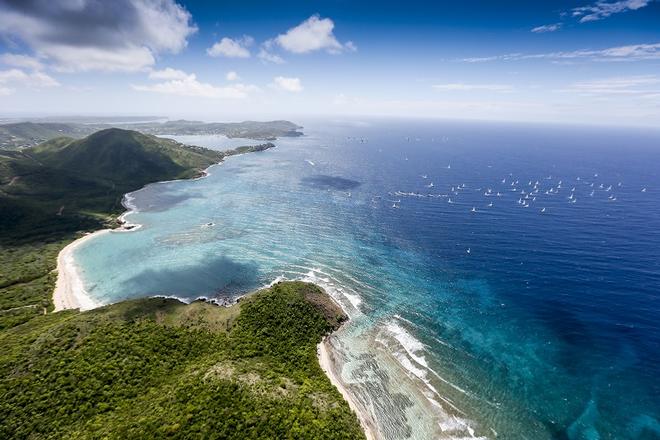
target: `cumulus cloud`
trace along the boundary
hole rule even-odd
[[[226,75],[226,79],[229,81],[236,81],[240,79],[239,75],[234,71],[228,71]]]
[[[560,23],[553,23],[555,24],[544,25],[536,27],[532,29],[531,28],[531,32],[536,33],[545,33],[558,31],[562,26],[562,24]]]
[[[20,54],[8,53],[0,55],[0,60],[3,64],[15,67],[24,68],[35,70],[42,70],[44,66],[37,58],[26,55]]]
[[[303,89],[300,78],[278,76],[273,79],[272,86],[279,90],[296,93],[301,92]]]
[[[343,44],[338,41],[333,32],[335,24],[330,18],[322,18],[318,15],[314,15],[309,18],[297,26],[290,29],[285,33],[278,36],[273,41],[282,48],[292,53],[301,54],[321,50],[336,54],[345,51],[354,51],[358,48],[351,42]]]
[[[507,92],[514,90],[511,85],[499,84],[477,84],[455,83],[449,83],[447,84],[439,84],[431,86],[436,90],[445,92],[460,91],[484,91]]]
[[[115,71],[136,71],[143,70],[154,64],[156,55],[163,52],[179,53],[187,44],[187,38],[197,30],[188,11],[173,0],[119,0],[107,1],[81,0],[44,0],[0,1],[0,33],[11,38],[17,38],[28,46],[43,59],[50,61],[56,69],[64,71],[87,71],[92,70]]]
[[[573,17],[580,17],[580,23],[601,20],[615,14],[640,9],[648,5],[653,0],[623,0],[613,2],[599,1],[593,4],[581,7],[574,8],[571,12]]]
[[[55,87],[61,85],[54,78],[42,72],[36,72],[28,73],[20,69],[17,68],[0,71],[0,94],[5,95],[13,93],[15,86],[21,86],[33,88],[40,88]]]
[[[132,85],[133,89],[139,91],[175,95],[179,96],[212,98],[229,99],[240,99],[247,98],[250,92],[254,92],[259,90],[257,86],[237,83],[227,86],[217,86],[199,81],[195,74],[188,74],[182,71],[169,68],[163,70],[150,73],[150,79],[164,79],[165,81],[153,84],[141,85]]]
[[[233,58],[249,58],[251,55],[248,47],[254,43],[254,39],[247,35],[237,39],[225,37],[206,50],[209,56],[215,57],[219,57],[221,56]]]

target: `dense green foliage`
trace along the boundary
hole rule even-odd
[[[316,344],[344,318],[340,309],[315,286],[297,282],[281,283],[252,295],[229,309],[199,302],[187,305],[168,299],[149,299],[126,302],[83,313],[65,312],[40,316],[0,334],[3,351],[0,357],[0,438],[216,438],[257,439],[310,438],[337,439],[364,438],[357,419],[321,370],[316,359]]]

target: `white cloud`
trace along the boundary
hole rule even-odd
[[[239,75],[234,71],[228,71],[226,75],[226,79],[229,81],[236,81],[240,79]]]
[[[266,63],[283,64],[285,63],[285,61],[281,56],[274,54],[263,47],[258,54],[259,55],[257,55],[259,59]]]
[[[251,55],[248,47],[252,45],[255,40],[249,36],[244,36],[238,39],[233,39],[226,37],[222,38],[219,42],[215,43],[212,47],[207,49],[208,56],[216,57],[220,57],[220,56],[236,58],[249,58]]]
[[[431,86],[436,90],[445,92],[460,91],[484,91],[507,92],[514,90],[511,85],[499,84],[477,84],[455,83],[449,83],[447,84],[439,84]]]
[[[8,37],[20,39],[44,60],[49,61],[57,69],[63,71],[87,71],[91,70],[114,71],[135,71],[144,70],[155,63],[155,56],[162,52],[179,53],[187,44],[187,38],[197,30],[188,11],[173,0],[115,0],[111,2],[52,0],[35,2],[0,3],[0,32]]]
[[[0,55],[0,62],[7,65],[15,67],[24,68],[35,70],[42,70],[44,66],[37,58],[26,55],[20,54],[8,53]]]
[[[593,4],[586,6],[574,8],[571,12],[573,17],[580,17],[580,23],[601,20],[615,14],[640,9],[648,5],[653,0],[623,0],[614,2],[598,1]]]
[[[48,57],[56,62],[54,69],[63,72],[88,71],[131,72],[143,70],[156,63],[152,52],[147,47],[134,47],[126,48],[116,51],[95,48],[91,47],[87,48],[78,48],[63,46],[55,46],[48,49]]]
[[[501,61],[512,61],[536,59],[563,60],[607,61],[635,61],[656,60],[660,59],[660,43],[652,43],[650,44],[642,44],[614,47],[597,50],[588,49],[572,51],[531,54],[514,53],[494,56],[482,57],[465,58],[460,61],[475,63],[478,62]]]
[[[5,95],[11,94],[15,90],[11,87],[20,86],[35,88],[44,88],[61,86],[58,82],[50,76],[42,72],[27,73],[22,70],[14,68],[2,71],[0,71],[0,94]]]
[[[309,18],[297,26],[278,36],[274,40],[280,47],[290,52],[300,54],[321,50],[325,50],[330,53],[340,53],[346,50],[352,51],[356,51],[356,46],[351,42],[344,44],[340,43],[333,34],[334,22],[328,18],[321,19],[318,15],[314,15]]]
[[[278,76],[273,79],[272,86],[277,89],[289,92],[297,93],[302,91],[303,89],[301,82],[299,78],[291,77],[286,77]]]
[[[223,87],[201,82],[197,78],[195,74],[187,74],[178,70],[170,69],[170,79],[166,81],[149,85],[132,85],[133,90],[191,97],[219,98],[224,99],[240,99],[247,98],[250,93],[260,90],[255,85],[247,85],[238,83]],[[184,75],[182,78],[180,74]]]
[[[638,95],[650,96],[660,93],[660,77],[653,75],[634,75],[636,76],[618,77],[612,77],[608,78],[577,82],[573,84],[568,88],[560,91],[572,93],[578,93],[584,95],[627,95],[625,96]]]
[[[536,33],[545,33],[558,31],[562,26],[562,23],[553,23],[555,24],[544,25],[536,27],[532,29],[531,28],[531,32]]]
[[[188,77],[187,73],[180,70],[175,69],[168,67],[162,70],[154,70],[149,73],[149,79],[173,80],[180,79],[184,79]]]

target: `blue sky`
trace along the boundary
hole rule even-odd
[[[315,115],[373,115],[660,126],[660,0],[591,1],[587,0],[542,2],[516,1],[359,2],[349,1],[214,2],[162,0],[117,0],[109,3],[89,0],[0,0],[0,111],[4,114],[150,114],[208,119],[285,118]]]

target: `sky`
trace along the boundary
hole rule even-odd
[[[153,115],[213,120],[278,119],[314,116],[352,117],[389,116],[660,127],[660,0],[486,1],[305,1],[61,0],[0,0],[0,116],[96,115]]]

